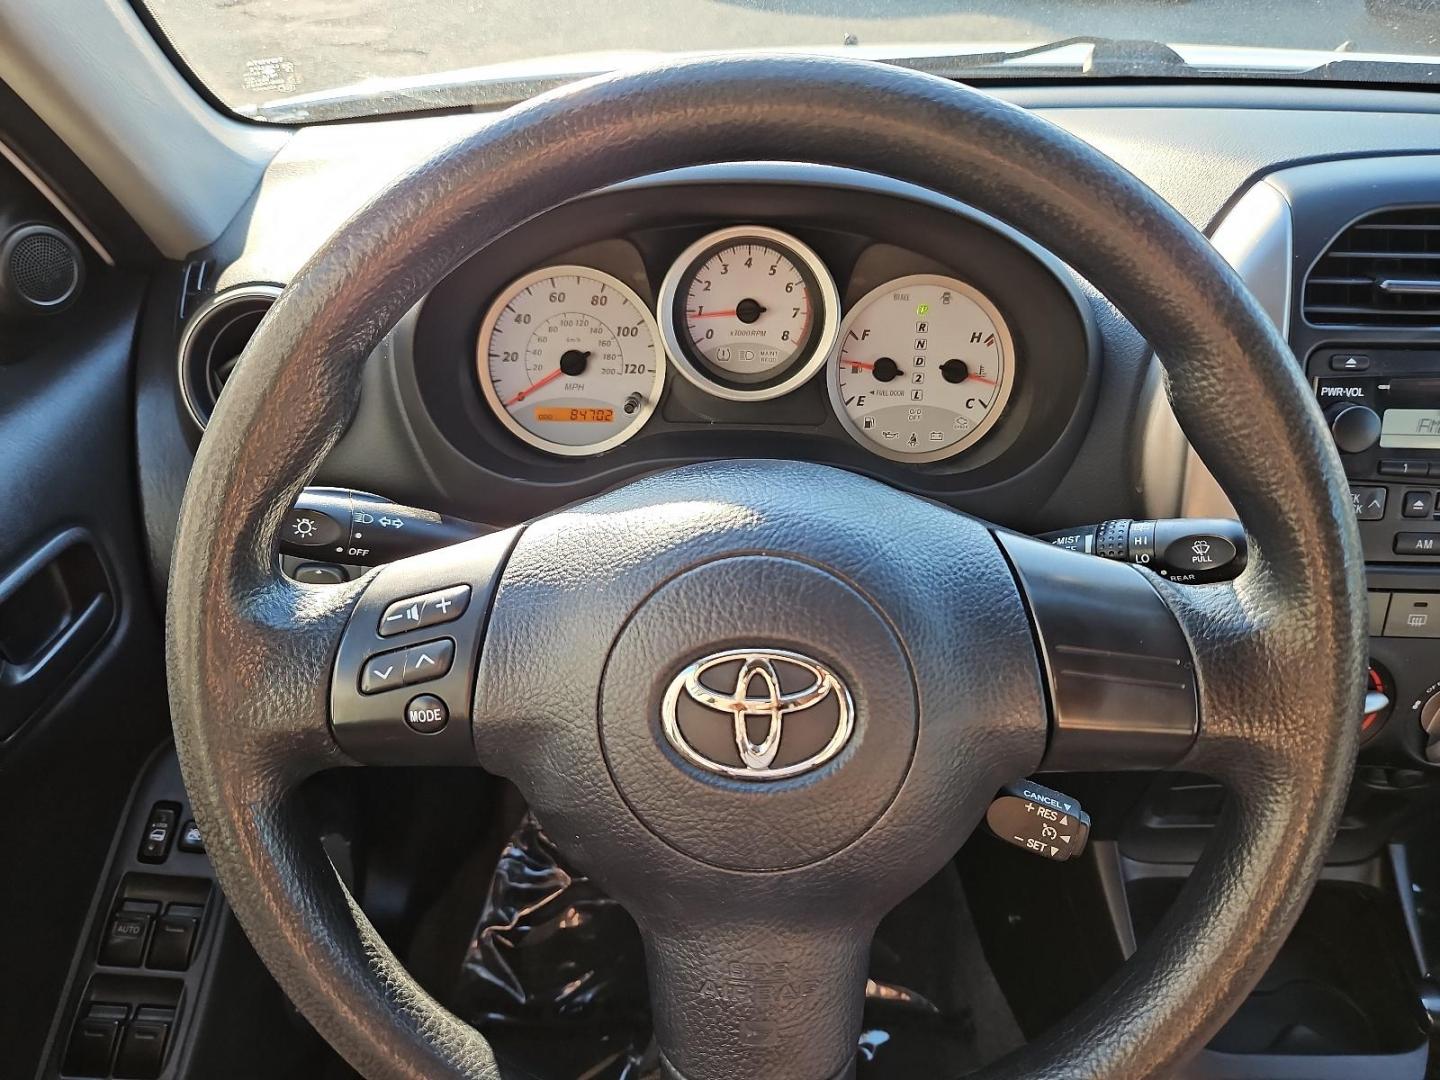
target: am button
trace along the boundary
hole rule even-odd
[[[1440,532],[1400,532],[1395,535],[1393,549],[1396,554],[1413,555],[1440,555]]]

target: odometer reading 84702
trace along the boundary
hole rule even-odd
[[[934,461],[952,456],[979,442],[1002,415],[1014,380],[1014,344],[999,310],[981,293],[956,279],[937,275],[916,275],[891,281],[864,296],[849,313],[840,327],[840,345],[829,367],[828,380],[832,400],[845,429],[866,448],[891,459],[918,462]]]
[[[535,411],[536,421],[558,422],[612,423],[616,414],[612,408],[581,408],[537,407]]]
[[[547,452],[571,456],[597,453],[620,444],[638,431],[654,411],[664,384],[663,354],[654,318],[635,292],[610,274],[579,266],[555,266],[532,272],[509,284],[494,301],[483,322],[477,348],[478,373],[486,401],[502,424],[520,439]]]

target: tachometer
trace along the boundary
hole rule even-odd
[[[995,305],[979,291],[953,278],[937,275],[915,275],[892,280],[864,296],[848,314],[840,329],[841,344],[829,369],[829,388],[835,409],[849,433],[868,449],[889,459],[917,462],[936,461],[956,454],[978,442],[999,419],[1008,401],[1014,379],[1014,346],[1008,327]]]
[[[485,398],[502,425],[527,443],[550,453],[569,456],[592,454],[615,447],[636,433],[654,411],[663,388],[664,362],[655,320],[639,296],[619,279],[595,269],[569,265],[548,267],[522,276],[501,291],[484,318],[477,346],[478,373]]]
[[[761,226],[739,226],[712,233],[693,244],[677,259],[662,284],[659,303],[661,329],[672,361],[681,375],[705,391],[731,400],[762,400],[778,396],[805,382],[819,369],[833,346],[838,318],[838,295],[828,269],[809,247],[784,232]]]

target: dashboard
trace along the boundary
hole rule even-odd
[[[795,235],[768,226],[739,224],[707,233],[686,248],[665,273],[654,309],[619,277],[591,266],[569,263],[532,269],[504,287],[484,315],[477,346],[477,373],[484,398],[501,426],[540,451],[562,456],[587,456],[617,447],[641,432],[661,402],[671,372],[702,393],[726,401],[759,404],[795,391],[822,372],[834,416],[861,447],[891,460],[917,464],[950,458],[977,444],[1004,414],[1015,380],[1015,344],[1008,324],[988,295],[956,277],[940,273],[910,273],[884,281],[854,300],[842,321],[838,288],[826,261]],[[623,240],[613,253],[617,262],[638,262],[636,246]],[[863,280],[874,271],[857,264],[850,276]],[[703,399],[696,399],[693,418],[704,419]],[[899,250],[897,261],[916,261],[914,254]],[[629,276],[645,277],[643,259]]]
[[[960,202],[883,176],[806,163],[740,163],[699,167],[640,178],[553,209],[461,260],[395,328],[367,364],[359,410],[315,481],[499,528],[545,514],[649,472],[712,458],[775,457],[819,462],[866,475],[1023,532],[1053,533],[1107,520],[1234,515],[1174,421],[1150,348],[1102,295],[1023,233]],[[1258,144],[1218,154],[1211,137],[1218,124],[1241,143],[1231,109],[1151,109],[1059,117],[1083,129],[1192,214],[1210,221],[1212,239],[1288,337],[1343,450],[1370,570],[1373,693],[1393,705],[1366,717],[1367,753],[1414,764],[1440,752],[1440,672],[1430,657],[1433,560],[1440,556],[1440,457],[1433,307],[1426,281],[1439,221],[1431,155],[1362,154],[1367,138],[1394,145],[1400,114],[1352,114],[1251,110],[1301,157],[1348,140],[1350,156],[1272,167],[1246,182],[1265,155]],[[302,134],[322,164],[277,162],[275,185],[258,193],[252,215],[188,266],[174,296],[150,306],[140,384],[141,479],[158,581],[168,563],[173,516],[202,426],[177,400],[174,363],[209,312],[221,311],[214,340],[235,351],[271,300],[305,255],[306,229],[321,243],[346,205],[322,209],[316,198],[339,188],[318,182],[364,171],[333,144],[347,133],[317,128]],[[405,152],[420,157],[473,118],[394,124],[420,141]],[[1159,128],[1167,116],[1189,148],[1166,152]],[[347,143],[369,169],[374,149]],[[1385,722],[1403,703],[1414,723]]]

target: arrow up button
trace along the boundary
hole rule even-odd
[[[446,638],[410,647],[405,651],[403,681],[406,686],[439,678],[448,673],[454,658],[455,644],[452,639]]]

